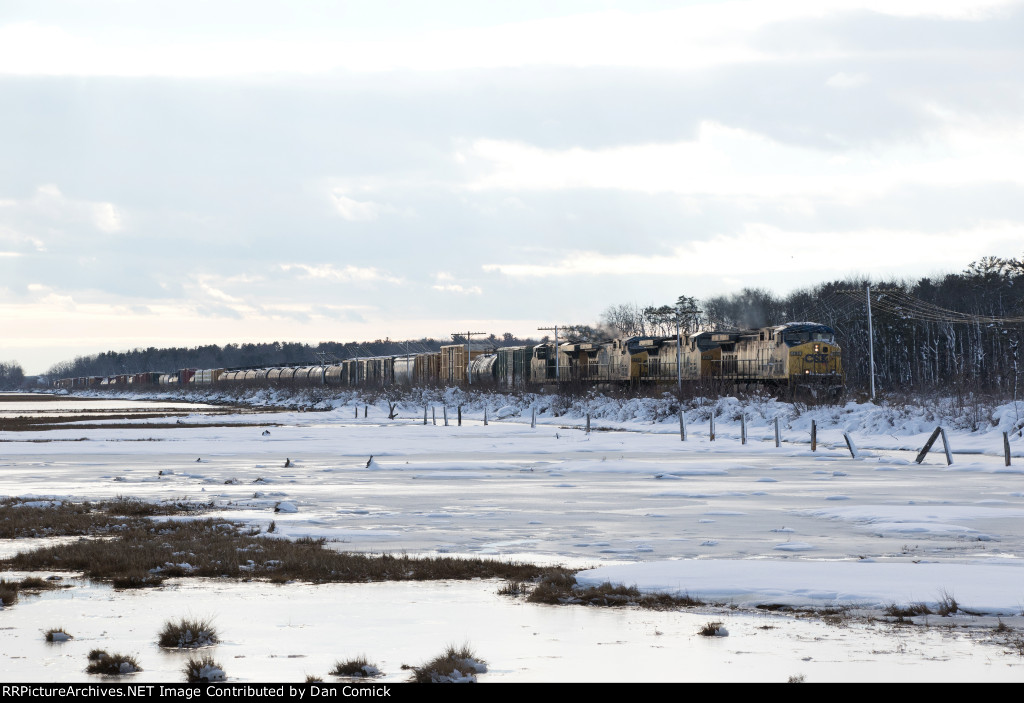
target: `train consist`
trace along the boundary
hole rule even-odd
[[[155,387],[227,387],[247,385],[315,386],[340,387],[438,386],[467,385],[506,389],[560,386],[671,385],[681,382],[745,389],[760,386],[780,388],[816,387],[835,392],[843,385],[841,351],[831,327],[811,322],[798,322],[743,331],[709,331],[677,337],[633,337],[602,342],[573,341],[482,350],[463,344],[443,345],[439,352],[350,359],[331,364],[233,369],[183,369],[170,373],[149,372],[102,377],[65,378],[55,381],[55,386],[70,389],[99,388],[140,390]]]

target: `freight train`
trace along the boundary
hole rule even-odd
[[[102,377],[67,378],[54,381],[56,387],[70,389],[133,389],[174,387],[301,386],[322,386],[344,388],[404,386],[473,386],[506,389],[575,386],[588,386],[701,384],[741,390],[757,387],[838,391],[843,385],[842,356],[832,328],[814,322],[795,322],[749,330],[711,331],[667,337],[641,336],[597,342],[570,341],[474,350],[466,344],[443,345],[438,352],[356,358],[328,364],[250,368],[183,369],[170,373],[149,372]]]

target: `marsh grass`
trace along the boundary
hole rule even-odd
[[[212,645],[219,642],[219,636],[215,628],[209,620],[183,619],[176,621],[167,621],[158,637],[158,643],[160,647],[177,649],[190,648],[198,648]]]
[[[103,650],[92,650],[89,654],[89,663],[86,669],[86,673],[110,676],[118,676],[142,671],[135,658],[127,655],[117,654],[109,654]]]
[[[0,604],[6,607],[15,604],[18,598],[18,593],[20,586],[20,582],[10,581],[0,579]]]
[[[942,589],[939,594],[937,607],[936,610],[937,614],[943,617],[947,617],[958,612],[960,607],[955,597],[946,589]]]
[[[710,637],[723,636],[727,633],[721,621],[712,621],[704,624],[698,631],[699,636]]]
[[[609,607],[632,606],[655,610],[667,610],[702,605],[703,602],[686,594],[681,596],[657,593],[642,593],[634,586],[614,585],[608,582],[584,588],[578,587],[574,574],[566,571],[557,571],[544,576],[526,598],[527,602],[560,605],[572,604]]]
[[[280,583],[297,580],[317,583],[338,582],[403,581],[485,578],[504,578],[523,581],[556,571],[528,564],[469,558],[378,555],[340,552],[332,548],[333,544],[322,538],[302,538],[292,541],[256,534],[249,527],[220,520],[198,518],[190,520],[159,521],[118,517],[120,528],[109,530],[105,539],[84,538],[72,543],[47,546],[0,560],[0,568],[34,571],[45,570],[78,571],[90,579],[114,582],[119,588],[134,588],[156,585],[169,576],[265,579]],[[187,571],[175,565],[186,560],[193,568]],[[108,526],[107,518],[103,517],[98,524]]]
[[[478,657],[467,643],[459,647],[450,644],[442,654],[418,667],[411,667],[413,674],[411,682],[416,683],[437,683],[454,682],[475,680],[475,674],[487,672],[486,662]]]
[[[89,502],[77,503],[55,500],[47,504],[43,501],[27,501],[16,498],[0,499],[0,538],[7,539],[37,537],[102,535],[145,523],[143,518],[160,515],[193,514],[203,509],[203,505],[179,501],[168,503],[151,503],[137,499],[119,496],[112,500],[93,503]]]
[[[45,632],[45,641],[52,643],[57,643],[66,641],[74,638],[62,627],[60,628],[54,628],[50,629]]]
[[[928,605],[922,602],[915,602],[904,606],[901,606],[894,603],[888,605],[885,609],[885,613],[890,616],[900,618],[934,614]]]
[[[226,679],[226,675],[222,667],[208,654],[201,657],[190,658],[186,664],[182,671],[185,675],[187,683],[203,683],[223,681]]]
[[[379,668],[375,665],[370,663],[365,656],[360,656],[348,660],[336,662],[333,669],[329,672],[331,676],[346,677],[372,677],[381,675]]]

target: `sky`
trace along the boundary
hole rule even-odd
[[[28,373],[42,373],[54,363],[107,350],[254,341],[344,341],[446,336],[459,331],[528,335],[554,324],[593,323],[611,304],[671,304],[680,294],[702,298],[759,286],[781,294],[845,276],[916,278],[961,270],[980,257],[1024,254],[1024,73],[1024,2],[995,0],[868,0],[493,2],[190,0],[6,0],[0,7],[0,361],[17,360]]]

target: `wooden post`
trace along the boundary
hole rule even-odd
[[[745,419],[745,415],[741,415],[741,444],[745,445],[747,440],[746,427]]]
[[[443,407],[443,412],[444,426],[448,426],[449,422],[448,424],[447,408],[445,404]]]
[[[484,412],[483,421],[483,425],[486,426],[488,425],[488,419],[487,408],[485,405]]]
[[[1008,432],[1003,432],[1003,442],[1004,452],[1005,466],[1011,466],[1011,461],[1010,446],[1008,436]]]
[[[586,434],[589,434],[591,430],[591,418],[590,413],[587,413],[586,418],[586,431],[585,429]]]
[[[535,428],[536,426],[536,409],[534,408],[532,409],[531,424],[531,428]]]
[[[947,465],[953,465],[953,460],[951,454],[951,450],[945,431],[940,427],[941,436],[943,441],[944,448],[947,462]]]
[[[434,426],[438,425],[437,424],[436,419],[436,407],[431,407],[432,421]]]
[[[427,425],[427,407],[425,404],[424,408],[423,425]]]
[[[462,416],[461,405],[457,405],[457,425],[461,427],[462,423]]]
[[[927,441],[915,460],[916,463],[921,464],[923,460],[934,443],[941,433],[941,427],[937,427],[933,432]]]
[[[812,419],[811,430],[811,451],[814,452],[816,451],[816,422]]]
[[[686,433],[684,417],[684,413],[680,409],[679,413],[680,441],[686,441]]]
[[[848,433],[844,431],[843,435],[852,458],[856,459],[858,456],[857,449]]]
[[[354,408],[354,419],[358,419],[358,408],[356,405]]]
[[[710,418],[709,429],[709,441],[715,441],[715,436],[714,417],[713,412]]]
[[[774,425],[775,445],[777,448],[780,447],[780,434],[779,421],[777,417],[774,420]]]
[[[368,407],[367,405],[364,405],[364,418],[366,418],[367,417]]]

